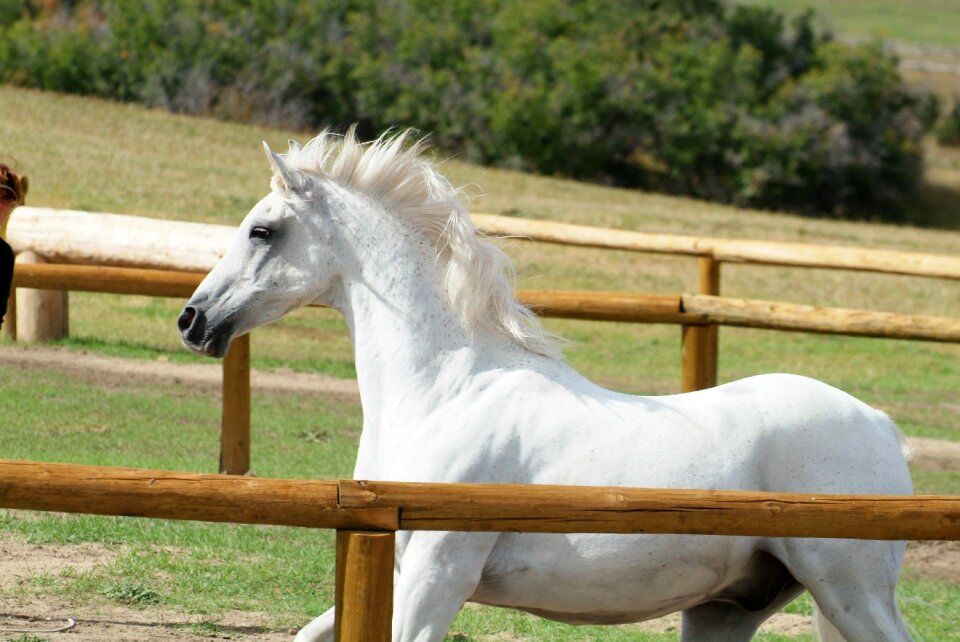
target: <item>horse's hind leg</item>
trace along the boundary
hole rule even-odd
[[[898,610],[895,596],[896,584],[905,546],[903,542],[809,539],[805,540],[782,540],[786,554],[783,559],[797,580],[810,591],[821,613],[843,638],[847,642],[911,642],[912,638]]]

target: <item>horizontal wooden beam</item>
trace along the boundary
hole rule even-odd
[[[656,533],[876,539],[960,540],[960,496],[871,496],[796,494],[706,490],[650,489],[610,487],[541,486],[502,484],[461,484],[403,483],[348,480],[338,482],[341,507],[382,507],[400,510],[400,529],[452,531]]]
[[[487,233],[569,245],[668,254],[709,257],[725,262],[848,270],[951,279],[960,279],[960,257],[943,255],[842,246],[658,234],[483,214],[473,214],[472,218],[480,229]]]
[[[197,271],[211,270],[225,252],[237,231],[234,227],[113,214],[30,207],[20,207],[11,216],[6,237],[16,251],[33,250],[51,263],[91,264]],[[646,233],[624,230],[484,214],[473,214],[472,218],[479,228],[488,233],[579,246],[715,258],[719,261],[863,271],[953,279],[960,279],[960,257],[855,247]]]
[[[205,273],[106,266],[51,264],[29,264],[17,267],[14,277],[14,286],[53,290],[84,291],[184,298],[191,296],[204,277]],[[697,323],[695,315],[681,315],[680,295],[654,295],[612,292],[519,290],[517,294],[519,300],[542,316],[597,320],[658,323]]]
[[[682,295],[683,311],[700,316],[720,325],[840,335],[947,342],[960,342],[960,319],[917,315],[907,315],[852,309],[821,307],[789,303],[749,300],[703,295]]]
[[[20,287],[53,290],[83,291],[183,298],[187,298],[196,290],[206,273],[122,267],[55,264],[29,264],[16,267],[14,275],[13,287]]]
[[[735,491],[489,484],[452,484],[271,479],[0,459],[0,504],[1,508],[204,521],[362,530],[456,530],[460,531],[662,533],[878,539],[960,540],[960,496],[868,496],[767,493]]]
[[[577,246],[694,256],[709,256],[709,249],[698,247],[698,237],[664,234],[655,234],[566,223],[475,213],[470,216],[478,228],[488,234]]]
[[[684,324],[688,326],[710,324],[844,335],[950,342],[960,342],[960,319],[811,306],[788,303],[735,299],[705,295],[667,295],[612,292],[518,290],[518,299],[542,316],[550,317],[625,322]],[[42,289],[87,291],[187,298],[195,291],[204,273],[100,266],[41,264],[27,264],[17,267],[14,277],[14,286]]]
[[[338,484],[334,481],[289,480],[52,463],[8,460],[0,460],[0,504],[2,508],[201,521],[278,525],[338,529],[396,530],[398,526],[397,510],[377,507],[373,509],[345,509],[338,505]]]
[[[6,238],[16,252],[32,250],[49,262],[205,272],[213,268],[225,253],[236,234],[236,226],[208,224],[115,214],[32,207],[19,207],[10,216]]]
[[[682,313],[680,295],[637,294],[633,293],[582,291],[532,290],[517,290],[517,297],[520,302],[529,307],[540,316],[547,317],[627,322],[662,323],[705,323],[706,319],[698,319],[697,315]]]
[[[960,279],[960,257],[943,255],[842,246],[730,239],[703,239],[701,246],[710,250],[712,256],[718,261],[782,266],[832,269],[949,279],[954,280]]]

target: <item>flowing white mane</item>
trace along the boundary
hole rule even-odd
[[[379,202],[389,211],[402,217],[434,244],[443,270],[443,287],[451,305],[467,328],[472,329],[485,324],[492,325],[532,352],[561,359],[558,343],[529,309],[517,302],[513,288],[514,268],[507,256],[478,233],[460,199],[460,192],[423,155],[426,145],[423,139],[412,141],[411,131],[385,134],[373,142],[365,144],[358,141],[353,127],[343,136],[324,131],[301,148],[293,145],[284,159],[293,167],[306,173],[319,175],[343,187],[365,195]]]

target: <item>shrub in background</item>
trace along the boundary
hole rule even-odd
[[[289,0],[167,0],[0,1],[0,81],[107,97],[244,121],[303,128],[359,122],[368,135],[390,126],[415,127],[432,134],[437,145],[475,161],[696,196],[735,204],[840,216],[897,216],[897,206],[922,178],[921,138],[930,127],[929,101],[908,91],[897,73],[896,60],[879,46],[844,46],[814,32],[810,13],[788,20],[771,9],[727,5],[721,0],[334,0],[306,3]]]

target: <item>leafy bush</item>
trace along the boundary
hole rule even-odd
[[[436,143],[476,161],[692,195],[737,204],[846,216],[895,215],[897,205],[922,176],[921,136],[930,128],[929,102],[908,92],[897,73],[896,60],[877,46],[844,46],[813,30],[811,13],[788,20],[771,9],[727,5],[721,0],[392,0],[351,0],[304,3],[287,0],[204,1],[188,0],[38,2],[1,0],[19,6],[19,19],[0,21],[0,80],[62,91],[93,94],[237,120],[303,128],[359,122],[369,136],[389,126],[414,127],[433,133]]]

